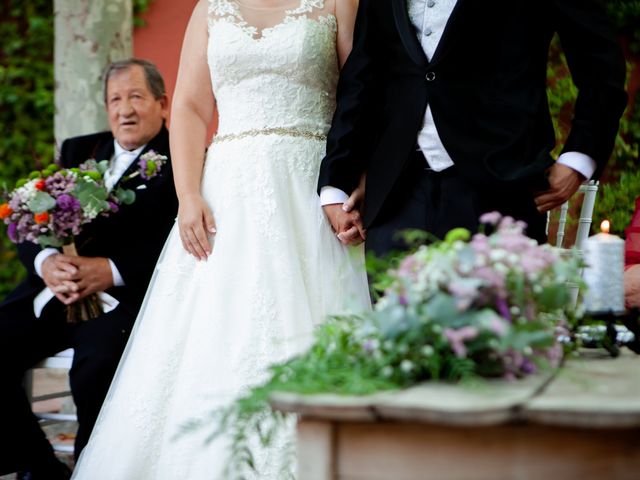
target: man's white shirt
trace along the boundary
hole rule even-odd
[[[111,160],[108,170],[104,173],[105,184],[110,191],[120,179],[124,173],[131,165],[140,154],[146,145],[144,145],[133,151],[129,151],[120,146],[118,142],[114,138],[114,154]],[[44,308],[49,301],[55,297],[54,293],[47,287],[37,295],[34,301],[34,311],[36,318],[39,318]],[[60,253],[56,248],[45,248],[34,258],[34,267],[37,274],[42,278],[42,264],[49,256]],[[117,300],[104,292],[100,292],[99,295],[105,313],[114,309],[118,304]],[[115,263],[110,259],[108,259],[111,269],[113,278],[114,286],[124,286],[125,283]]]
[[[429,60],[433,58],[448,21],[456,5],[457,0],[408,0],[408,11],[410,20],[426,56]],[[430,105],[427,105],[422,126],[417,138],[417,143],[427,162],[429,169],[439,172],[451,167],[454,163],[445,148],[437,131]],[[592,177],[596,167],[595,161],[589,156],[579,152],[564,152],[557,161],[579,172],[588,180]],[[322,205],[341,203],[347,200],[348,196],[346,192],[331,186],[326,186],[321,189],[320,198]]]

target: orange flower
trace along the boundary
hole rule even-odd
[[[44,190],[45,186],[45,181],[44,179],[40,179],[34,185],[36,189],[41,191]]]
[[[13,212],[13,211],[7,203],[5,203],[0,205],[0,220],[2,220],[10,216]]]
[[[48,222],[49,218],[49,214],[46,212],[41,212],[43,213],[38,213],[34,214],[34,219],[37,225],[38,224],[42,224]]]

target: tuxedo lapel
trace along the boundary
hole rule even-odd
[[[422,47],[411,24],[408,12],[407,0],[391,0],[396,27],[400,36],[402,42],[413,61],[420,66],[426,67],[429,63]]]
[[[114,154],[114,147],[113,136],[111,138],[97,145],[93,157],[96,161],[101,162],[99,161],[105,160],[110,161]]]
[[[459,29],[461,21],[464,17],[463,11],[475,0],[457,0],[456,4],[447,22],[441,38],[437,46],[431,61],[432,66],[438,63],[438,62],[446,53],[455,40],[456,32],[458,36],[460,31]]]

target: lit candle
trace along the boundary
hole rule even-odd
[[[618,313],[624,311],[624,290],[623,283],[624,261],[624,241],[617,236],[609,233],[610,223],[607,219],[601,223],[601,233],[590,237],[585,241],[584,253],[587,266],[584,273],[584,279],[587,286],[587,291],[585,295],[585,306],[587,312],[598,313]]]

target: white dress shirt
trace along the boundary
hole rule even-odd
[[[457,0],[408,0],[408,12],[410,20],[426,56],[430,60],[435,53],[447,23],[456,5]],[[437,131],[430,105],[427,105],[422,126],[417,138],[418,145],[424,156],[430,169],[439,172],[451,167],[454,163],[445,148]],[[592,158],[582,153],[576,152],[566,152],[558,157],[558,162],[567,166],[577,171],[589,180],[595,171],[596,165]],[[343,203],[348,197],[347,193],[330,186],[326,186],[321,189],[320,199],[322,205],[337,203]]]
[[[105,184],[109,190],[113,189],[124,173],[131,165],[140,154],[145,147],[145,145],[133,151],[129,151],[120,146],[118,142],[114,138],[114,155],[111,160],[109,168],[104,174]],[[34,300],[34,312],[37,319],[45,306],[55,295],[49,288],[45,288]],[[45,248],[34,258],[34,267],[37,274],[42,278],[42,264],[49,256],[60,253],[56,248]],[[125,282],[116,265],[111,259],[108,259],[112,273],[114,286],[124,286]],[[117,306],[118,302],[110,296],[101,292],[100,296],[105,313],[111,310]]]

